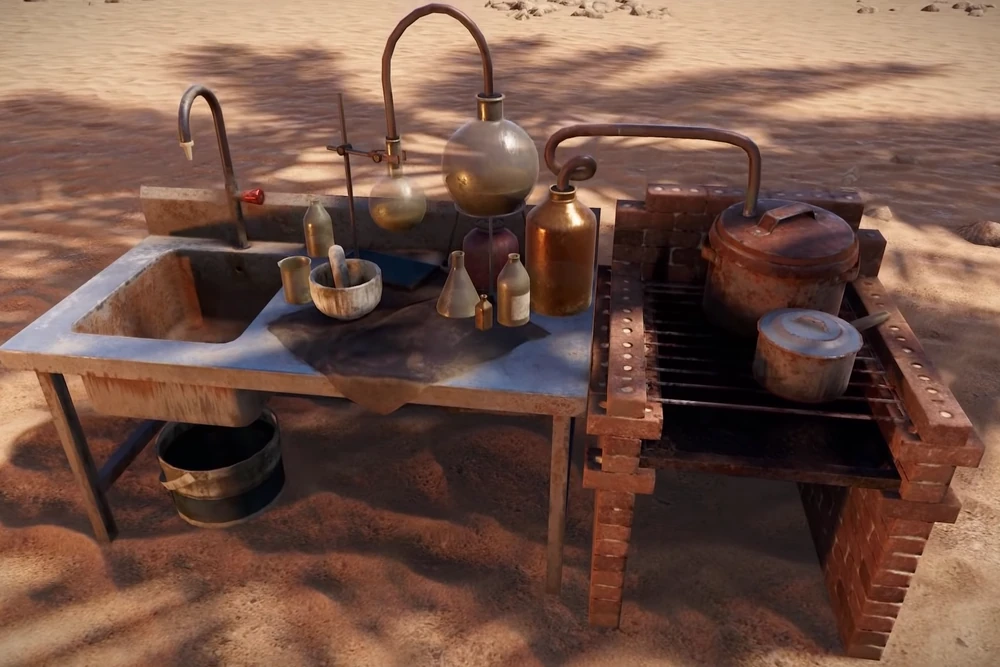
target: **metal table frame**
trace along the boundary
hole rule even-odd
[[[81,491],[85,509],[98,542],[108,544],[117,537],[119,531],[105,493],[157,434],[164,422],[153,420],[145,420],[117,447],[99,469],[96,465],[64,377],[60,374],[38,372],[37,376],[73,474]],[[559,594],[561,588],[569,473],[571,469],[573,437],[575,418],[561,415],[551,416],[552,428],[549,494],[546,593]]]

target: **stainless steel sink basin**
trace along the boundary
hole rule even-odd
[[[220,250],[180,249],[163,254],[118,288],[73,326],[74,333],[207,343],[228,343],[238,338],[281,288],[280,276],[276,263],[283,255],[257,254]]]

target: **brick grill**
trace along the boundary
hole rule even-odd
[[[703,283],[708,268],[699,250],[717,213],[743,200],[742,188],[651,184],[645,201],[619,201],[615,226],[612,269],[603,268],[599,275],[587,427],[599,446],[586,454],[583,484],[595,491],[589,618],[593,626],[617,627],[620,620],[623,586],[636,495],[653,493],[656,468],[683,469],[796,481],[847,655],[860,658],[880,659],[934,523],[956,521],[961,507],[950,485],[956,466],[978,467],[984,449],[971,424],[936,372],[913,333],[877,278],[886,243],[877,230],[859,230],[864,204],[856,192],[775,191],[760,197],[808,202],[838,214],[858,232],[862,252],[860,277],[849,287],[846,305],[859,314],[888,309],[891,321],[865,336],[876,359],[865,362],[889,384],[867,389],[869,418],[864,443],[873,459],[841,461],[831,458],[837,447],[797,457],[784,452],[784,460],[768,459],[768,441],[716,445],[720,435],[710,424],[733,419],[697,421],[698,408],[662,404],[655,340],[647,333],[656,327],[644,306],[646,286],[658,282],[692,289]],[[826,418],[827,439],[856,442],[860,435],[842,430],[847,422]]]

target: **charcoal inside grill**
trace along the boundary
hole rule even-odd
[[[679,407],[664,407],[663,438],[657,442],[644,442],[643,466],[690,470],[791,481],[887,488],[898,488],[899,478],[880,431],[873,421],[820,419],[813,417],[746,412],[722,412],[716,409]]]

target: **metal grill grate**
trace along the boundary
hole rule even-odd
[[[902,415],[905,411],[878,358],[866,343],[858,355],[848,391],[836,401],[818,406],[805,406],[776,397],[759,386],[751,375],[756,340],[732,337],[718,330],[705,319],[701,307],[703,287],[660,283],[644,283],[647,360],[657,374],[660,397],[655,400],[667,406],[682,406],[855,420],[894,420],[872,414],[870,403],[894,404]],[[849,321],[856,316],[846,304],[840,315]]]

